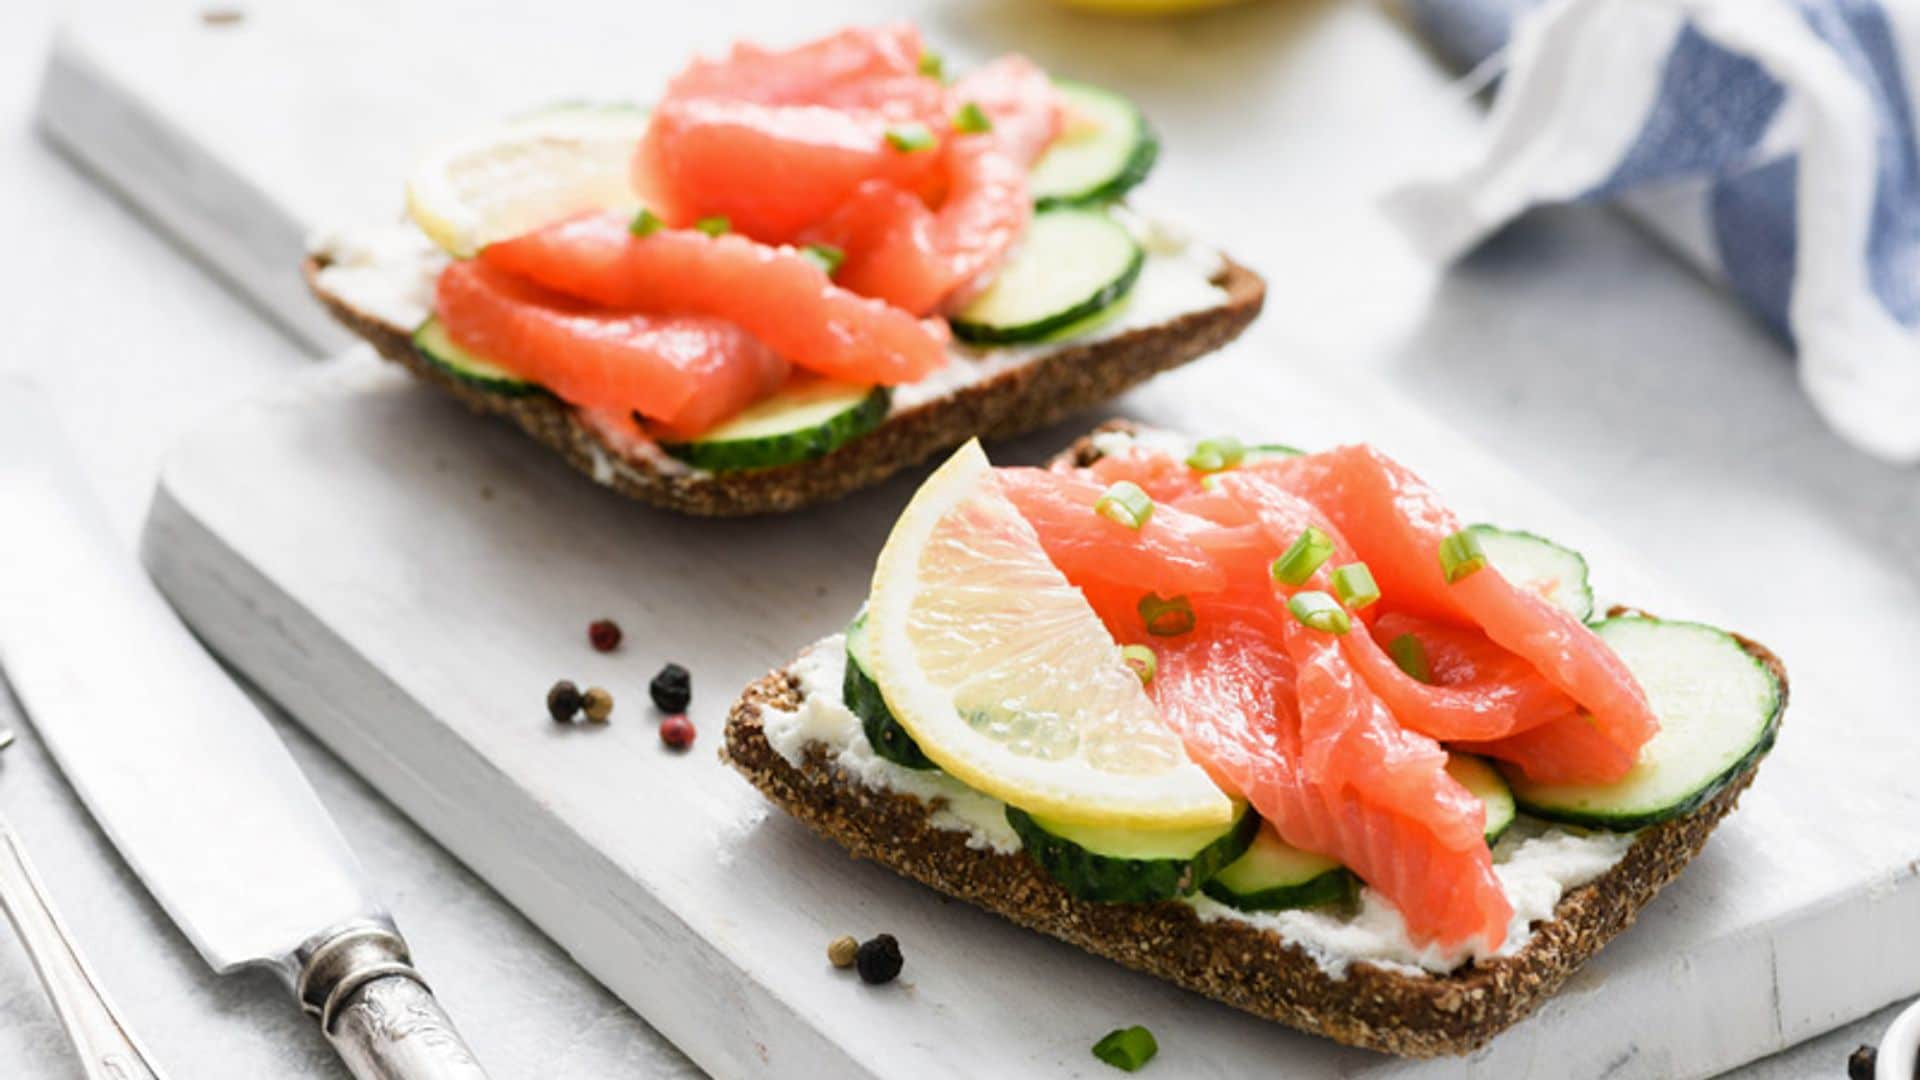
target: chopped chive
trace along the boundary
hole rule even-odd
[[[1139,677],[1143,685],[1150,684],[1157,671],[1157,655],[1151,647],[1138,644],[1123,646],[1121,651],[1123,660]]]
[[[1310,628],[1336,634],[1346,634],[1351,628],[1351,620],[1348,614],[1331,595],[1320,591],[1305,591],[1294,594],[1288,601],[1288,609],[1302,624]]]
[[[1229,436],[1201,440],[1187,458],[1185,463],[1191,468],[1206,473],[1216,472],[1239,465],[1245,457],[1246,449],[1238,439]]]
[[[1331,537],[1316,527],[1308,526],[1282,555],[1271,564],[1270,573],[1275,581],[1296,586],[1306,583],[1327,559],[1331,557],[1334,549]]]
[[[1190,602],[1184,595],[1163,599],[1156,593],[1149,593],[1138,602],[1137,610],[1149,635],[1162,637],[1175,636],[1189,632],[1194,628],[1196,621]]]
[[[1344,606],[1353,610],[1362,609],[1378,601],[1381,595],[1378,586],[1364,561],[1338,566],[1331,575],[1334,592]]]
[[[845,259],[845,252],[839,248],[828,244],[817,243],[807,245],[802,249],[801,254],[817,265],[830,277],[835,273]]]
[[[976,102],[968,101],[963,104],[957,112],[953,122],[954,129],[962,133],[975,134],[991,131],[993,126],[991,118]]]
[[[1388,646],[1388,652],[1399,668],[1410,677],[1422,683],[1432,683],[1432,674],[1427,654],[1421,640],[1412,633],[1405,633],[1393,639]]]
[[[914,152],[932,149],[937,144],[933,133],[924,125],[916,122],[904,124],[889,128],[884,137],[895,150],[903,152]]]
[[[1455,583],[1487,566],[1487,559],[1477,536],[1471,530],[1461,530],[1446,537],[1439,546],[1439,558],[1447,584]]]
[[[935,52],[929,50],[922,53],[918,62],[918,70],[921,75],[938,79],[944,76],[944,64],[942,56]]]
[[[665,222],[649,209],[642,208],[632,220],[629,226],[629,232],[636,237],[647,237],[665,227]]]
[[[1130,481],[1119,481],[1108,488],[1095,502],[1094,508],[1100,515],[1136,531],[1144,526],[1152,516],[1154,505],[1150,496],[1136,484]]]
[[[731,227],[729,218],[722,215],[715,215],[698,219],[693,228],[711,237],[717,237],[729,232]]]
[[[1149,1030],[1142,1026],[1136,1025],[1125,1029],[1117,1029],[1100,1039],[1092,1048],[1093,1055],[1104,1063],[1121,1070],[1131,1072],[1137,1071],[1157,1054],[1157,1042]]]

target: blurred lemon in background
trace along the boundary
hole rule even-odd
[[[1183,13],[1214,9],[1246,2],[1246,0],[1055,0],[1065,6],[1081,10],[1117,15],[1146,16]]]

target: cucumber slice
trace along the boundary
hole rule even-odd
[[[1055,86],[1068,108],[1067,130],[1036,162],[1029,175],[1029,186],[1037,205],[1043,209],[1063,205],[1080,205],[1114,200],[1142,181],[1152,169],[1158,154],[1158,143],[1143,114],[1131,101],[1110,91],[1082,83],[1056,79]]]
[[[1030,342],[1074,327],[1122,300],[1138,279],[1146,256],[1129,231],[1101,210],[1062,208],[1036,213],[1023,240],[985,292],[949,320],[956,336],[968,342],[987,344]]]
[[[520,378],[489,361],[470,353],[453,341],[437,318],[431,317],[413,333],[412,341],[419,354],[435,367],[468,384],[487,391],[511,397],[525,396],[543,392],[538,384]]]
[[[1484,832],[1488,846],[1494,845],[1512,824],[1516,816],[1516,804],[1511,788],[1494,766],[1486,760],[1472,755],[1452,753],[1446,766],[1447,772],[1482,803],[1486,810]]]
[[[1514,584],[1536,591],[1583,622],[1593,618],[1594,600],[1588,577],[1588,565],[1580,554],[1537,535],[1479,524],[1468,529],[1479,541],[1491,565]]]
[[[1039,819],[1011,805],[1006,808],[1007,819],[1021,838],[1027,855],[1077,899],[1104,902],[1135,903],[1161,901],[1187,894],[1245,852],[1259,829],[1260,819],[1241,802],[1230,825],[1164,830],[1145,830],[1058,823]]]
[[[1625,779],[1609,785],[1551,785],[1528,782],[1517,770],[1502,766],[1520,810],[1540,818],[1619,831],[1630,831],[1684,815],[1714,797],[1772,747],[1785,701],[1784,691],[1772,671],[1725,632],[1705,625],[1632,616],[1604,620],[1593,627],[1640,681],[1662,728],[1642,750],[1639,761]]]
[[[1356,879],[1338,861],[1289,846],[1272,828],[1262,828],[1246,852],[1201,886],[1209,897],[1240,910],[1259,911],[1313,906],[1346,900],[1354,894]]]
[[[847,628],[845,640],[846,662],[843,683],[843,698],[846,705],[861,721],[865,733],[876,754],[884,759],[908,768],[923,770],[937,769],[936,764],[924,754],[911,735],[893,716],[879,687],[866,671],[866,617],[864,612]]]
[[[820,457],[881,425],[888,413],[890,397],[886,388],[817,381],[790,387],[751,406],[689,443],[662,443],[663,451],[695,467],[718,471],[752,469],[788,464]]]

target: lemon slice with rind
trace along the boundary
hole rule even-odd
[[[1035,532],[1004,494],[982,449],[969,441],[925,482],[894,527],[877,563],[867,619],[871,673],[892,712],[930,759],[962,782],[1030,813],[1065,822],[1156,829],[1228,823],[1234,813],[1231,801],[1187,756],[1084,596],[1050,563]]]
[[[637,211],[639,203],[630,182],[632,157],[647,125],[647,111],[631,106],[571,106],[547,109],[463,139],[438,146],[418,165],[407,184],[408,215],[438,246],[457,257],[469,257],[485,244],[513,237],[580,212],[594,210]]]

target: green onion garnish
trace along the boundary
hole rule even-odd
[[[1143,685],[1150,684],[1157,671],[1157,655],[1151,647],[1138,644],[1123,646],[1121,652],[1123,660],[1139,677]]]
[[[1469,530],[1461,530],[1450,535],[1440,543],[1439,556],[1445,579],[1450,585],[1478,571],[1487,565],[1487,559],[1477,536]]]
[[[1149,593],[1138,602],[1137,609],[1149,634],[1162,637],[1175,636],[1189,632],[1194,628],[1196,620],[1190,601],[1183,595],[1164,600],[1155,593]]]
[[[828,244],[815,243],[807,245],[802,249],[801,254],[817,265],[830,277],[835,273],[845,259],[845,252],[839,248]]]
[[[1187,458],[1186,465],[1200,472],[1211,473],[1238,466],[1245,457],[1246,449],[1238,439],[1229,436],[1201,440]]]
[[[1378,601],[1381,595],[1378,586],[1364,561],[1338,566],[1331,574],[1334,593],[1345,607],[1354,610],[1362,609]]]
[[[1410,677],[1422,683],[1432,683],[1432,675],[1428,657],[1422,642],[1413,633],[1405,633],[1393,639],[1388,646],[1388,652],[1399,668]]]
[[[1127,1072],[1134,1072],[1141,1068],[1157,1054],[1157,1043],[1153,1035],[1143,1026],[1136,1025],[1128,1028],[1114,1030],[1099,1040],[1092,1048],[1093,1055],[1104,1063]]]
[[[963,104],[955,115],[953,126],[956,131],[969,134],[984,133],[992,130],[992,122],[990,117],[976,102],[968,101]]]
[[[700,218],[695,223],[694,228],[699,231],[711,237],[717,237],[730,231],[731,226],[729,217],[719,215]]]
[[[1334,552],[1332,538],[1316,527],[1308,526],[1285,552],[1271,564],[1270,573],[1275,581],[1296,586],[1306,583]]]
[[[1351,628],[1351,620],[1349,615],[1331,595],[1320,591],[1305,591],[1294,594],[1288,601],[1288,609],[1301,623],[1309,628],[1335,634],[1346,634]]]
[[[665,227],[665,222],[649,209],[643,208],[635,216],[630,223],[629,230],[632,235],[638,237],[648,236]]]
[[[1094,508],[1100,515],[1136,531],[1144,526],[1152,515],[1154,505],[1150,496],[1136,484],[1130,481],[1120,481],[1109,487],[1096,501]]]
[[[921,75],[938,79],[943,78],[944,70],[943,59],[940,54],[929,50],[923,52],[918,61],[918,70]]]
[[[925,125],[917,123],[908,123],[889,128],[885,134],[887,141],[895,150],[903,152],[917,152],[931,149],[937,145],[934,135]]]

